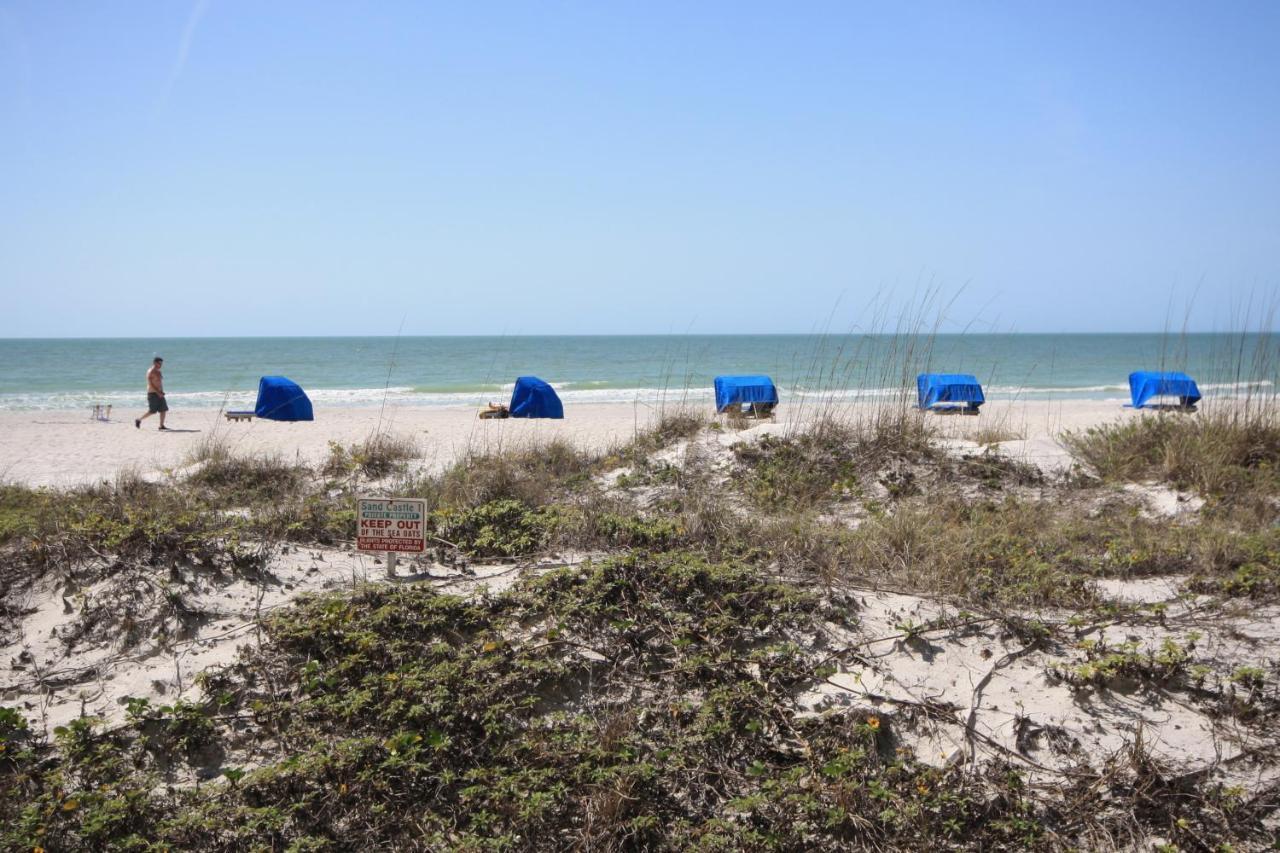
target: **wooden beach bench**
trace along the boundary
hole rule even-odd
[[[255,415],[255,412],[251,411],[227,411],[224,413],[227,420],[232,422],[247,421],[251,421]]]

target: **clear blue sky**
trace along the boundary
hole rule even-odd
[[[1172,294],[1178,312],[1194,297],[1196,327],[1222,326],[1251,292],[1269,299],[1280,278],[1280,2],[789,3],[699,2],[572,3],[70,2],[0,0],[0,336],[296,334],[396,334],[498,333],[805,332],[824,322],[839,301],[835,327],[851,326],[873,293],[909,294],[923,281],[962,292],[950,315],[1004,331],[1161,330]]]

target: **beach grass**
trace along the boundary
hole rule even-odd
[[[366,480],[380,480],[404,471],[410,461],[422,456],[422,451],[418,443],[407,437],[385,432],[378,432],[361,441],[345,446],[337,442],[330,442],[328,455],[321,467],[322,472],[330,477],[350,477],[358,475]]]
[[[1280,402],[1270,399],[1240,403],[1222,402],[1192,416],[1176,412],[1160,412],[1118,424],[1106,424],[1064,437],[1073,453],[1103,478],[1115,482],[1152,480],[1191,490],[1216,501],[1235,502],[1280,495]]]
[[[986,425],[972,432],[971,437],[973,441],[985,446],[999,444],[1007,441],[1022,440],[1026,438],[1026,433],[1003,425],[996,424],[994,425]]]

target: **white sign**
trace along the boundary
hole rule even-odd
[[[419,553],[425,551],[425,529],[426,501],[421,499],[395,498],[358,498],[357,525],[357,547],[359,551]]]

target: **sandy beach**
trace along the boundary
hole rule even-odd
[[[514,444],[564,439],[586,449],[601,449],[626,441],[660,414],[645,404],[587,404],[573,407],[564,420],[522,420],[480,421],[473,407],[316,408],[316,421],[304,423],[227,422],[219,411],[208,409],[173,410],[169,422],[172,432],[160,433],[153,417],[136,430],[130,413],[116,413],[110,422],[94,421],[83,411],[33,411],[0,413],[0,480],[47,486],[67,486],[108,479],[125,470],[148,474],[181,468],[200,442],[218,438],[239,452],[277,454],[313,462],[327,455],[330,442],[352,444],[381,431],[411,438],[421,444],[423,467],[434,469],[448,464],[469,450],[496,449]],[[944,437],[965,438],[984,430],[1000,429],[1012,437],[1002,448],[1008,455],[1052,465],[1063,456],[1053,440],[1063,432],[1141,415],[1116,401],[992,401],[975,417],[921,415],[935,421]],[[751,429],[788,430],[812,421],[818,415],[818,405],[782,405],[773,424],[749,424]],[[843,404],[834,409],[837,416],[857,418],[873,413],[875,404]],[[691,408],[712,418],[710,405]]]

